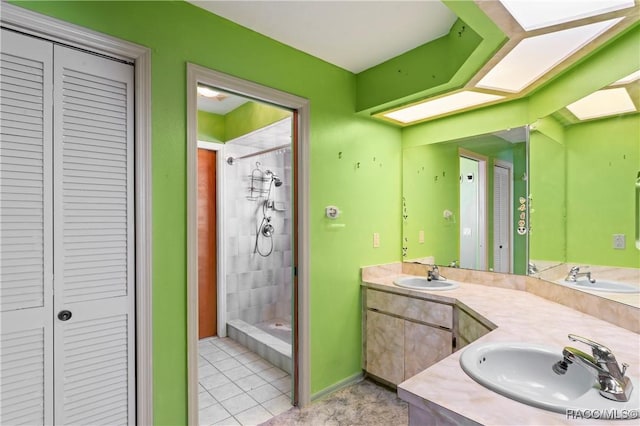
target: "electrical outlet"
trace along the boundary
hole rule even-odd
[[[425,230],[420,230],[419,233],[418,238],[418,242],[421,244],[423,244],[425,240],[424,231]]]
[[[626,243],[626,241],[625,234],[613,234],[613,248],[616,249],[625,249]]]
[[[380,247],[380,237],[379,233],[375,232],[373,234],[373,247],[376,248]]]

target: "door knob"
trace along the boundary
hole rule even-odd
[[[70,319],[72,316],[72,312],[68,310],[63,310],[58,313],[58,319],[62,321],[66,321]]]

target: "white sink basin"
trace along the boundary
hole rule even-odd
[[[558,280],[557,282],[561,284],[572,288],[591,291],[596,291],[614,293],[640,293],[640,288],[629,284],[606,280],[597,279],[595,283],[591,283],[586,279],[580,279],[575,282],[568,282],[564,280]]]
[[[640,408],[640,391],[634,389],[629,401],[620,403],[600,396],[598,380],[585,368],[579,365],[571,364],[564,375],[558,375],[552,369],[555,363],[563,359],[562,348],[559,349],[524,343],[501,343],[474,344],[465,349],[460,358],[461,367],[469,376],[482,385],[509,398],[540,408],[565,414],[567,409],[582,410],[628,410]],[[633,384],[637,386],[639,381],[632,379]]]
[[[451,280],[429,280],[425,277],[405,277],[397,279],[393,282],[397,286],[405,288],[425,290],[450,290],[459,287],[459,283]]]

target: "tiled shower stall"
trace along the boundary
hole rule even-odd
[[[224,199],[225,264],[227,315],[227,331],[228,335],[256,352],[285,371],[291,372],[291,314],[293,239],[292,230],[292,204],[291,117],[226,143],[225,156],[234,158],[233,164],[225,164]],[[272,237],[265,237],[260,231],[260,225],[266,223],[264,218],[269,218],[273,230]],[[271,152],[240,159],[236,158],[279,147]],[[274,175],[283,183],[279,186],[275,186]],[[256,252],[256,235],[259,241]]]

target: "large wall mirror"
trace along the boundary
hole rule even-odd
[[[640,116],[637,112],[617,113],[611,116],[578,119],[570,105],[529,125],[460,139],[407,147],[403,151],[403,261],[518,274],[529,274],[553,283],[566,286],[640,308]],[[636,111],[640,110],[640,79],[615,84],[604,89],[625,89]],[[529,210],[523,210],[523,203],[528,204]]]
[[[640,192],[640,115],[636,111],[640,109],[640,79],[619,81],[532,124],[530,139],[530,260],[536,267],[535,275],[560,285],[566,285],[604,297],[640,307],[640,243],[639,238]],[[607,114],[603,107],[614,111],[617,107],[621,113]],[[619,100],[606,98],[611,95],[620,96]]]
[[[518,227],[525,229],[526,212],[520,207],[526,199],[527,159],[527,127],[520,127],[455,140],[404,148],[403,153],[403,260],[409,261],[509,273],[525,274],[527,270],[527,236],[525,232],[518,233]]]

